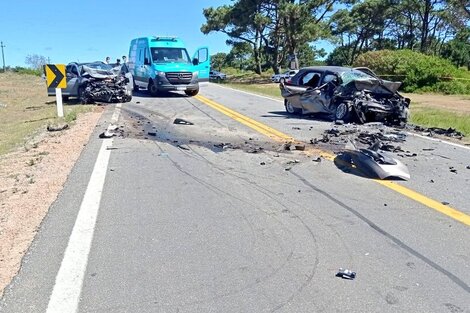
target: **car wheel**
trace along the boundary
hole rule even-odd
[[[153,80],[150,79],[149,81],[148,88],[147,88],[149,93],[150,93],[151,96],[157,96],[158,94],[158,89],[156,85],[153,81]]]
[[[62,100],[64,101],[68,101],[69,100],[69,96],[62,96]]]
[[[84,104],[88,104],[88,100],[85,95],[84,93],[85,89],[85,86],[79,86],[77,92],[77,96],[79,103]]]
[[[286,112],[290,114],[299,114],[301,113],[301,109],[294,107],[290,101],[286,99],[285,100],[284,102],[285,106]]]
[[[280,78],[279,81],[280,84],[284,84],[285,82],[285,78]]]
[[[346,123],[348,123],[350,120],[351,112],[350,108],[347,103],[341,102],[337,107],[335,113],[335,120],[341,120]]]
[[[198,94],[199,90],[200,89],[195,89],[197,90],[186,90],[185,93],[187,96],[196,96]]]

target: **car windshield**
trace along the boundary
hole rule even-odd
[[[152,58],[154,63],[189,63],[191,62],[188,54],[185,48],[151,48]]]
[[[374,79],[375,81],[375,78],[361,71],[353,69],[343,72],[340,76],[342,80],[344,86],[352,81],[359,80],[363,80],[368,79],[366,80]]]

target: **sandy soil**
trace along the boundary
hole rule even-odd
[[[24,147],[14,152],[0,157],[0,297],[5,288],[20,269],[22,258],[30,245],[39,228],[41,222],[47,213],[50,206],[55,201],[76,161],[87,142],[101,115],[103,108],[98,106],[94,111],[79,115],[77,121],[67,130],[59,132],[42,132]]]

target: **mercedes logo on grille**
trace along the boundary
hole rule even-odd
[[[184,74],[182,73],[178,73],[177,77],[179,78],[177,79],[183,79],[184,78]]]

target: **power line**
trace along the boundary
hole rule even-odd
[[[5,72],[5,64],[4,49],[2,48],[7,47],[3,44],[3,40],[2,42],[1,40],[0,45],[2,53],[3,67],[3,72]]]

